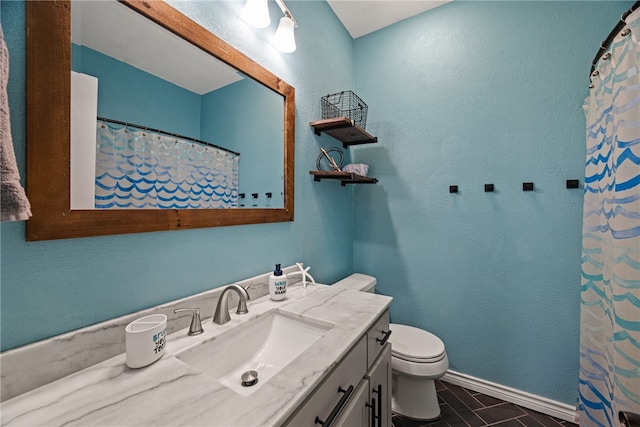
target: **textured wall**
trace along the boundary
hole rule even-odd
[[[361,38],[354,43],[356,90],[369,105],[369,130],[381,140],[376,146],[354,149],[355,160],[371,164],[370,173],[380,179],[379,185],[357,187],[355,195],[356,234],[354,244],[354,269],[378,277],[378,291],[393,296],[392,321],[420,326],[437,334],[445,342],[453,370],[574,405],[577,398],[581,245],[582,191],[565,189],[565,179],[584,179],[585,145],[585,121],[581,106],[588,91],[588,70],[599,45],[631,2],[455,2]],[[522,182],[534,181],[535,192],[522,192]],[[484,193],[484,183],[495,183],[495,193]],[[459,184],[460,194],[449,194],[448,185]]]
[[[98,116],[154,128],[195,138],[200,138],[201,126],[200,118],[201,104],[201,96],[197,94],[88,47],[72,44],[72,70],[98,78]],[[180,105],[179,110],[174,107]]]
[[[319,98],[324,94],[353,87],[351,38],[325,2],[289,2],[292,13],[302,24],[296,31],[298,50],[292,54],[280,54],[267,43],[277,24],[277,5],[272,4],[272,29],[251,30],[238,18],[244,1],[228,2],[177,2],[191,16],[296,88],[296,131],[295,222],[267,224],[26,243],[24,237],[24,223],[3,223],[1,227],[1,350],[11,348],[268,271],[278,262],[288,266],[299,260],[312,267],[311,273],[321,282],[332,282],[352,273],[353,210],[351,190],[333,182],[314,183],[307,172],[313,168],[320,144],[330,144],[323,139],[315,137],[308,123],[321,117]],[[2,26],[10,51],[10,73],[9,92],[12,132],[20,169],[23,177],[25,169],[25,40],[24,1],[2,1]]]
[[[240,153],[239,172],[239,193],[246,193],[247,198],[238,200],[246,206],[258,206],[263,207],[267,204],[266,192],[272,192],[271,206],[283,208],[284,204],[282,193],[284,160],[282,154],[282,142],[284,131],[283,97],[252,79],[244,79],[208,93],[202,96],[201,113],[201,138]],[[251,193],[259,193],[258,199],[252,199]]]

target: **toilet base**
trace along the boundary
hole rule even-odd
[[[439,417],[441,412],[435,387],[435,381],[432,379],[426,379],[399,374],[392,372],[392,412],[404,417],[410,418],[415,420],[426,421],[435,419]]]

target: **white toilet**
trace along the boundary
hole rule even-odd
[[[440,414],[440,409],[436,392],[434,380],[443,376],[448,368],[448,360],[444,344],[437,336],[421,329],[409,326],[391,323],[390,328],[392,332],[389,338],[392,348],[392,411],[402,416],[418,420],[429,420],[437,418]],[[376,279],[372,276],[356,273],[334,284],[334,286],[373,293],[376,285]]]

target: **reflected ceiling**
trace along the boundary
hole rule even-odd
[[[197,94],[202,95],[242,79],[241,75],[236,70],[142,16],[131,12],[129,8],[118,2],[97,1],[91,2],[78,1],[73,3],[72,12],[72,42],[78,45],[83,45],[112,57],[168,81]],[[135,39],[136,43],[123,42]]]

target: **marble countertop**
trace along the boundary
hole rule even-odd
[[[0,421],[3,426],[60,426],[64,425],[137,426],[279,426],[286,420],[392,302],[390,297],[321,285],[311,286],[303,290],[301,286],[288,288],[286,301],[271,301],[268,296],[249,302],[249,314],[239,316],[232,310],[231,321],[224,325],[213,324],[210,318],[203,320],[204,334],[188,337],[186,328],[168,336],[166,352],[158,361],[147,367],[139,369],[128,368],[122,354],[4,402],[0,406]],[[179,360],[175,355],[203,341],[208,341],[240,324],[277,309],[294,315],[336,325],[296,359],[253,393],[245,397]]]

